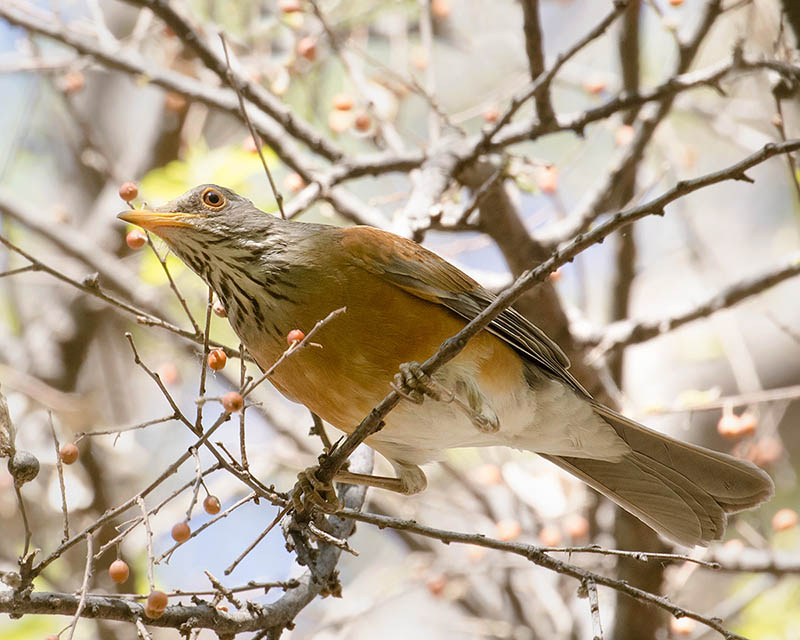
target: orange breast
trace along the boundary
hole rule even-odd
[[[301,403],[341,430],[350,432],[391,389],[390,384],[401,363],[412,361],[422,362],[434,353],[442,341],[458,332],[465,324],[463,320],[442,306],[407,293],[377,276],[351,265],[341,265],[339,270],[333,268],[324,271],[293,293],[294,303],[283,303],[272,318],[284,332],[296,327],[308,333],[315,324],[333,310],[346,307],[346,312],[332,320],[315,335],[313,340],[322,347],[308,346],[288,358],[276,371],[271,380],[281,392]],[[485,332],[471,341],[453,362],[474,368],[480,385],[487,391],[499,391],[509,388],[521,380],[521,360],[513,350],[497,338]],[[270,366],[287,346],[285,340],[276,339],[268,332],[262,332],[245,344],[263,368]],[[391,414],[386,426],[392,426]]]

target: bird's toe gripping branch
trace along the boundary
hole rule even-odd
[[[342,507],[338,498],[333,484],[321,481],[316,474],[319,469],[318,464],[298,473],[298,481],[293,490],[291,498],[295,509],[298,513],[310,513],[314,507],[326,513],[335,513]]]

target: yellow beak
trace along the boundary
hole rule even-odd
[[[160,227],[188,227],[192,226],[188,219],[198,216],[198,214],[185,213],[179,212],[162,212],[147,210],[129,210],[118,214],[118,218],[122,220],[136,225],[148,230],[154,231]]]

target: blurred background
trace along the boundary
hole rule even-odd
[[[287,205],[300,220],[342,225],[368,223],[415,237],[495,291],[541,258],[524,240],[548,254],[563,225],[594,203],[599,214],[650,200],[678,182],[726,167],[773,141],[800,136],[798,89],[770,68],[731,69],[717,84],[687,90],[638,110],[613,109],[577,134],[568,127],[494,146],[486,164],[502,174],[467,225],[448,224],[486,179],[460,176],[435,196],[442,218],[406,206],[419,185],[422,153],[453,137],[474,141],[532,81],[521,3],[509,0],[331,1],[188,0],[172,3],[222,56],[217,31],[225,32],[235,73],[257,84],[347,158],[378,167],[343,181],[334,197],[317,197],[311,177],[329,175],[358,163],[332,162],[273,119],[281,148],[261,147]],[[793,162],[781,155],[747,171],[754,182],[730,181],[698,191],[585,252],[553,275],[520,309],[563,344],[586,386],[648,426],[756,461],[774,477],[777,496],[763,508],[734,517],[725,540],[694,555],[727,563],[731,571],[711,572],[689,563],[645,563],[628,569],[609,555],[563,555],[564,559],[611,576],[624,576],[755,639],[800,638],[800,533],[796,524],[800,433],[800,282],[789,279],[740,303],[628,348],[601,353],[609,324],[628,318],[658,322],[690,310],[737,283],[795,261],[800,243],[799,175]],[[205,181],[229,186],[274,214],[276,203],[233,94],[175,32],[140,2],[5,0],[0,15],[0,234],[42,263],[77,282],[98,271],[102,289],[191,332],[192,327],[153,250],[128,247],[118,187],[127,180],[139,185],[135,206],[160,204]],[[39,477],[23,487],[35,547],[49,554],[62,540],[62,511],[50,412],[59,442],[77,442],[79,461],[63,469],[73,534],[148,485],[195,441],[192,433],[174,419],[117,434],[86,436],[82,433],[124,428],[173,414],[162,392],[134,361],[125,331],[185,414],[194,417],[203,347],[157,327],[138,325],[134,316],[46,273],[31,271],[0,279],[0,380],[17,432],[17,447],[32,452],[41,462]],[[343,598],[317,599],[299,615],[287,638],[438,638],[590,638],[593,621],[574,581],[504,553],[360,525],[349,543],[361,555],[342,554]],[[675,74],[728,64],[738,45],[746,59],[784,62],[799,83],[797,35],[779,0],[635,0],[623,16],[567,63],[551,84],[552,108],[565,122],[628,93],[656,88]],[[611,548],[667,550],[654,536],[621,527],[615,507],[531,453],[486,449],[450,451],[445,463],[428,465],[429,489],[412,498],[370,489],[364,509],[443,528],[550,546],[596,544]],[[247,452],[253,475],[285,492],[322,451],[309,412],[263,384],[247,417]],[[209,590],[205,570],[218,577],[277,513],[274,507],[249,501],[155,565],[155,584],[168,592]],[[608,638],[714,637],[704,626],[635,607],[600,588],[600,613]],[[541,0],[538,8],[547,64],[600,23],[613,4],[597,0]],[[301,573],[277,528],[223,581],[228,586],[293,578]],[[148,593],[146,531],[137,526],[118,545],[132,578],[118,588],[105,573],[117,546],[97,557],[91,592]],[[0,570],[15,568],[25,540],[12,478],[3,465],[0,475]],[[72,592],[80,588],[86,552],[78,545],[53,564],[34,582],[37,590]],[[150,517],[156,559],[172,546],[171,527],[185,518],[191,490],[179,494]],[[60,632],[69,618],[33,615],[0,621],[0,639],[26,640]],[[208,289],[172,255],[167,267],[195,322],[204,323]],[[225,471],[208,474],[205,484],[227,509],[251,491]],[[86,620],[78,623],[75,638],[128,638],[135,632],[129,624]],[[209,398],[239,387],[240,360],[231,358],[223,370],[208,372]],[[191,459],[146,499],[150,509],[196,476]],[[211,338],[236,350],[239,342],[224,319],[212,315]],[[214,435],[231,453],[240,451],[237,419]],[[116,536],[136,507],[101,529],[96,548]],[[640,141],[642,147],[616,184],[609,175]],[[154,81],[186,76],[193,89],[182,93]],[[2,272],[30,263],[2,248]],[[510,124],[523,130],[533,111],[528,102]],[[513,210],[513,224],[490,210],[500,200]],[[275,600],[281,589],[247,595],[256,602]],[[198,508],[190,521],[193,530],[211,517]],[[153,638],[178,637],[175,630],[151,629]],[[383,158],[405,158],[395,169],[379,164]],[[703,32],[692,55],[682,46]],[[706,32],[702,28],[712,5],[718,8]],[[391,473],[380,457],[375,472]],[[215,461],[201,450],[203,469]],[[645,137],[647,117],[658,121]]]

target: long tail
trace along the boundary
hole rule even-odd
[[[723,536],[728,514],[754,507],[770,498],[775,490],[772,481],[765,472],[749,462],[695,445],[675,440],[632,421],[596,402],[593,409],[628,443],[632,451],[618,462],[548,455],[542,456],[576,476],[637,517],[665,537],[686,546],[704,545]]]

